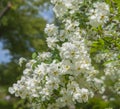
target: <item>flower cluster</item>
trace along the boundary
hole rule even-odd
[[[109,16],[109,5],[105,4],[107,3],[101,2],[102,3],[98,2],[97,3],[93,3],[93,9],[90,9],[88,14],[89,16],[89,24],[93,26],[93,27],[97,27],[107,22],[109,19],[108,14]]]
[[[19,81],[9,88],[9,92],[24,99],[24,98],[28,98],[32,102],[34,107],[41,109],[59,109],[67,106],[68,108],[74,106],[78,103],[83,103],[87,101],[94,96],[95,92],[102,94],[105,92],[106,85],[104,84],[106,76],[110,75],[119,75],[120,71],[119,63],[120,61],[111,62],[111,63],[104,64],[104,72],[105,72],[104,76],[101,76],[101,72],[97,69],[92,61],[94,58],[90,54],[90,49],[88,42],[92,43],[94,41],[87,37],[91,34],[93,34],[100,37],[99,31],[101,30],[95,31],[97,30],[92,30],[92,27],[105,26],[106,22],[109,21],[109,17],[110,13],[109,5],[104,2],[97,2],[93,3],[89,1],[87,7],[83,0],[51,0],[51,3],[53,3],[54,7],[53,9],[57,17],[61,19],[61,25],[57,26],[53,24],[47,24],[44,31],[48,36],[46,40],[48,46],[51,50],[51,52],[47,52],[39,53],[35,58],[31,60],[26,63],[26,68],[23,72],[23,75]],[[109,61],[116,59],[118,55],[116,54],[99,52],[95,57],[95,61],[99,64],[104,60]],[[86,21],[81,22],[79,17],[79,13],[83,19],[85,16],[88,17]],[[20,66],[23,61],[28,61],[22,57],[20,60]],[[86,14],[82,14],[86,10],[90,10]],[[119,81],[115,84],[115,88],[119,85]],[[120,88],[116,88],[117,92],[120,93]],[[103,37],[108,32],[102,32]],[[107,27],[103,27],[108,31]],[[114,78],[117,80],[118,76]],[[91,30],[91,33],[87,32]]]
[[[64,16],[64,15],[68,13],[73,14],[78,11],[79,11],[79,8],[82,3],[83,3],[83,0],[51,0],[51,4],[52,3],[55,5],[53,9],[56,15],[56,17],[60,17],[60,18]]]

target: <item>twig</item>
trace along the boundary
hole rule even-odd
[[[5,15],[7,11],[11,8],[12,4],[11,5],[10,1],[0,14],[0,19]]]

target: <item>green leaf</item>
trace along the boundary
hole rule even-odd
[[[37,53],[35,52],[32,54],[32,58],[35,59],[37,57]]]

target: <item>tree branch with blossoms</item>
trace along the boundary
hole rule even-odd
[[[96,1],[92,0],[87,1],[83,0],[51,0],[51,2],[54,6],[53,9],[57,18],[61,21],[61,25],[47,24],[45,30],[45,32],[48,36],[46,40],[48,46],[51,50],[51,52],[46,52],[34,54],[33,59],[27,61],[26,59],[22,58],[20,60],[20,66],[24,60],[26,63],[26,67],[20,80],[16,81],[18,82],[12,85],[14,86],[9,88],[9,92],[14,95],[18,97],[19,96],[23,99],[27,98],[32,102],[32,106],[36,109],[60,109],[64,108],[66,109],[71,107],[76,109],[78,105],[76,104],[83,104],[89,101],[89,99],[95,97],[93,96],[99,95],[104,96],[107,90],[110,90],[119,95],[120,93],[120,57],[119,52],[120,46],[117,42],[118,46],[112,50],[108,47],[111,46],[115,43],[120,39],[120,33],[116,25],[119,21],[115,15],[118,15],[116,8],[109,5],[108,3],[97,0]],[[113,87],[109,86],[106,80],[112,81]],[[103,39],[112,41],[110,43],[106,43]],[[118,51],[113,51],[118,48]],[[112,19],[109,17],[112,16]]]

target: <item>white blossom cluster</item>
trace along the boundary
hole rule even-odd
[[[103,94],[105,90],[105,86],[103,77],[99,76],[100,72],[96,69],[92,63],[90,53],[90,49],[86,43],[90,39],[86,38],[89,34],[87,28],[82,28],[79,20],[79,16],[72,16],[72,14],[78,13],[82,10],[79,9],[84,5],[84,0],[50,0],[54,5],[53,9],[55,13],[58,18],[62,18],[62,26],[56,26],[53,24],[47,24],[44,31],[48,36],[46,40],[48,46],[51,50],[51,52],[47,52],[39,53],[36,58],[31,60],[26,63],[26,68],[23,72],[23,76],[13,86],[8,89],[11,94],[15,94],[15,96],[19,96],[24,99],[24,98],[28,98],[32,102],[34,107],[40,109],[59,109],[67,106],[68,108],[75,105],[77,103],[86,103],[89,99],[93,97],[96,91],[101,94]],[[104,25],[109,19],[110,10],[109,9],[109,5],[104,2],[97,2],[91,3],[93,8],[86,15],[88,16],[89,24],[94,27],[98,27],[100,25]],[[119,62],[116,62],[105,64],[105,70],[104,68],[105,75],[117,74],[119,76],[120,72]],[[102,53],[95,56],[96,62],[100,63],[103,59],[109,60],[108,58],[112,59],[116,59],[117,55],[113,54],[104,53],[103,55]],[[26,59],[22,58],[20,60],[20,66],[24,60],[25,62]],[[86,27],[87,22],[83,22]],[[116,91],[120,90],[117,87]],[[87,10],[90,8],[86,6]],[[115,86],[119,85],[118,82]],[[119,77],[117,75],[116,79]]]
[[[94,27],[97,27],[104,24],[105,23],[109,20],[109,15],[108,17],[109,13],[109,5],[105,4],[107,3],[101,2],[102,3],[98,2],[97,3],[93,3],[93,9],[90,9],[88,14],[89,16],[89,20],[90,22],[88,23]]]
[[[82,4],[84,0],[51,0],[51,4],[52,3],[55,5],[53,9],[56,15],[56,17],[60,17],[60,18],[64,16],[64,15],[68,13],[73,14],[78,11],[79,11],[79,8],[81,4]]]

